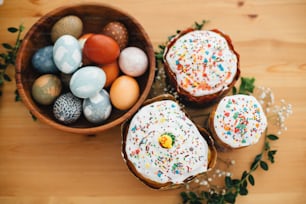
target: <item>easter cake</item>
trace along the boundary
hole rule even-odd
[[[165,70],[170,82],[176,89],[181,98],[186,102],[196,105],[205,105],[210,104],[228,93],[240,76],[239,63],[239,54],[235,51],[229,36],[226,35],[218,30],[199,30],[189,29],[180,33],[171,40],[167,45],[164,53],[164,57]]]
[[[142,182],[155,189],[167,189],[177,187],[199,175],[207,171],[214,166],[216,159],[216,152],[212,140],[205,129],[198,127],[191,121],[186,113],[181,109],[179,104],[175,101],[171,95],[163,95],[147,101],[129,121],[125,122],[122,126],[123,143],[122,148],[123,156],[128,167],[136,177],[138,177]]]
[[[255,97],[246,95],[237,95],[227,96],[222,98],[218,104],[214,108],[210,115],[209,122],[209,128],[212,133],[212,135],[216,141],[216,145],[222,150],[234,149],[249,146],[257,143],[262,135],[265,131],[267,126],[267,119],[265,114],[260,104]]]

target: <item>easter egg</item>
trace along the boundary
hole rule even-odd
[[[83,112],[85,117],[89,122],[94,123],[101,123],[105,121],[110,115],[112,110],[112,107],[110,102],[109,95],[103,88],[101,91],[94,96],[89,98],[84,99],[83,104]]]
[[[83,29],[83,25],[82,21],[79,17],[72,15],[68,15],[70,16],[66,16],[60,19],[52,26],[51,31],[51,38],[54,43],[59,37],[60,37],[64,35],[71,35],[75,37],[75,38],[79,38],[82,33]]]
[[[114,39],[118,44],[121,50],[125,48],[127,46],[128,42],[128,31],[124,24],[120,22],[116,21],[112,22],[111,22],[106,25],[105,26],[102,31],[102,34],[106,35]]]
[[[120,53],[120,49],[118,43],[113,39],[112,38],[105,35],[99,34],[94,34],[87,39],[84,45],[83,51],[87,58],[91,61],[98,64],[107,64],[112,62],[116,60],[118,57]]]
[[[104,86],[106,81],[106,76],[104,72],[101,68],[93,66],[86,66],[76,71],[72,76],[70,80],[70,89],[72,93],[76,96],[80,98],[87,98],[92,97],[98,93]]]
[[[118,77],[113,83],[110,89],[110,98],[113,105],[115,107],[120,110],[126,110],[130,108],[135,104],[139,97],[140,91],[139,86],[136,80],[132,77],[125,75],[121,75],[123,76]]]
[[[51,73],[58,73],[59,71],[56,66],[53,60],[53,46],[46,46],[36,51],[32,58],[32,64],[35,70],[42,74]]]
[[[87,33],[83,35],[78,39],[81,49],[85,48],[84,47],[84,45],[87,39],[92,35],[94,34],[92,33]]]
[[[63,35],[55,42],[53,50],[53,58],[56,65],[58,69],[62,72],[67,74],[72,73],[78,68],[80,67],[82,59],[82,55],[80,46],[77,39],[70,35]]]
[[[78,120],[78,118],[80,118],[82,111],[82,103],[81,99],[78,98],[71,93],[69,92],[64,94],[63,94],[59,97],[56,100],[53,106],[53,113],[55,118],[59,121],[65,124],[70,124]]]
[[[52,74],[46,74],[41,76],[35,80],[32,86],[32,95],[34,100],[38,103],[42,105],[48,105],[52,104],[55,99],[60,95],[62,87],[60,79],[56,76]]]
[[[144,74],[148,67],[148,60],[147,56],[145,52],[139,48],[135,47],[128,47],[124,49],[123,49],[119,57],[119,66],[122,72],[129,76],[136,77],[140,76],[143,74]]]
[[[104,72],[105,72],[106,76],[106,80],[105,87],[110,87],[110,86],[117,77],[118,77],[120,72],[119,67],[117,61],[114,62],[109,64],[104,65],[101,67]]]

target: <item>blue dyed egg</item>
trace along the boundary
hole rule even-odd
[[[59,121],[65,124],[70,124],[78,120],[78,119],[81,115],[82,111],[82,100],[76,97],[71,93],[65,93],[67,94],[62,94],[61,96],[57,98],[53,106],[53,113],[55,118]]]
[[[45,74],[49,73],[53,74],[59,72],[53,60],[53,46],[46,46],[36,51],[32,58],[32,64],[35,70],[36,70],[40,73]]]
[[[80,98],[87,98],[95,96],[104,86],[106,81],[106,76],[104,72],[101,68],[93,66],[88,66],[80,69],[75,72],[72,76],[70,80],[70,89],[72,93],[76,96]]]
[[[54,45],[53,52],[53,59],[58,69],[62,72],[68,74],[72,73],[78,68],[81,66],[82,58],[82,54],[80,46],[77,39],[74,37],[70,35],[64,35],[57,39],[57,40]]]
[[[85,99],[83,102],[83,112],[85,117],[89,122],[94,123],[101,123],[105,121],[110,115],[112,110],[112,107],[110,102],[109,95],[103,88],[99,93],[94,96],[90,98]]]

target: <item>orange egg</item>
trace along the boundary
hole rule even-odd
[[[105,73],[106,75],[106,82],[104,86],[104,87],[108,88],[119,75],[120,70],[118,64],[116,60],[115,62],[108,64],[104,65],[101,67]]]
[[[137,82],[134,78],[131,77],[126,75],[121,75],[123,76],[118,77],[113,83],[110,89],[110,98],[112,103],[114,107],[120,110],[127,110],[133,106],[137,101],[139,97],[140,91],[139,86]]]
[[[92,34],[86,41],[84,45],[83,51],[86,56],[91,61],[98,64],[107,64],[112,62],[116,60],[120,53],[120,49],[118,43],[113,39],[112,38],[105,35],[99,34]]]
[[[85,48],[84,47],[84,45],[86,41],[89,37],[93,35],[93,33],[87,33],[83,35],[78,39],[81,49]]]

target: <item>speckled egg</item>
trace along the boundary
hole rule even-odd
[[[52,74],[46,74],[41,76],[35,80],[32,86],[32,95],[34,100],[38,103],[42,105],[48,105],[52,104],[55,99],[60,95],[62,87],[60,79],[56,76]]]
[[[99,93],[92,97],[83,100],[83,112],[85,117],[89,122],[94,123],[101,123],[105,121],[110,115],[112,110],[112,106],[110,102],[109,95],[106,90],[102,89]]]
[[[54,42],[59,38],[64,35],[71,35],[75,37],[75,38],[79,38],[82,33],[83,29],[83,25],[82,21],[79,17],[72,15],[68,15],[70,16],[66,16],[60,19],[55,23],[51,29],[51,38],[53,42]]]
[[[125,48],[127,46],[128,42],[128,31],[124,24],[120,22],[116,21],[112,22],[111,22],[106,25],[105,26],[102,31],[102,34],[106,35],[114,39],[118,44],[121,50]]]
[[[42,74],[53,73],[58,73],[59,71],[56,66],[53,60],[53,46],[46,46],[36,51],[32,58],[32,64],[35,70]]]
[[[53,50],[53,58],[56,65],[58,69],[62,72],[67,74],[72,73],[79,67],[81,66],[82,58],[82,54],[80,46],[77,39],[70,35],[63,35],[55,42]]]
[[[87,58],[91,61],[97,64],[107,64],[112,62],[116,60],[118,57],[120,53],[120,49],[118,43],[113,39],[112,38],[105,35],[99,34],[94,34],[87,39],[84,45],[83,51]]]
[[[110,89],[110,96],[111,102],[113,106],[120,110],[127,110],[133,106],[137,101],[139,97],[140,91],[139,86],[136,80],[132,77],[125,75],[121,75],[123,76],[118,77],[113,83]]]
[[[71,93],[70,92],[68,93],[62,94],[61,96],[57,98],[53,106],[53,113],[55,118],[59,121],[65,124],[70,124],[76,121],[80,118],[82,111],[82,100],[78,98]]]
[[[80,69],[73,74],[71,79],[70,82],[70,89],[72,93],[76,96],[80,98],[87,98],[95,96],[104,86],[106,81],[106,76],[104,72],[101,68],[93,66],[87,66]]]
[[[136,77],[140,76],[143,74],[144,74],[148,67],[148,60],[147,56],[145,52],[139,48],[135,47],[128,47],[124,49],[123,49],[119,57],[119,66],[122,72],[129,76]]]

